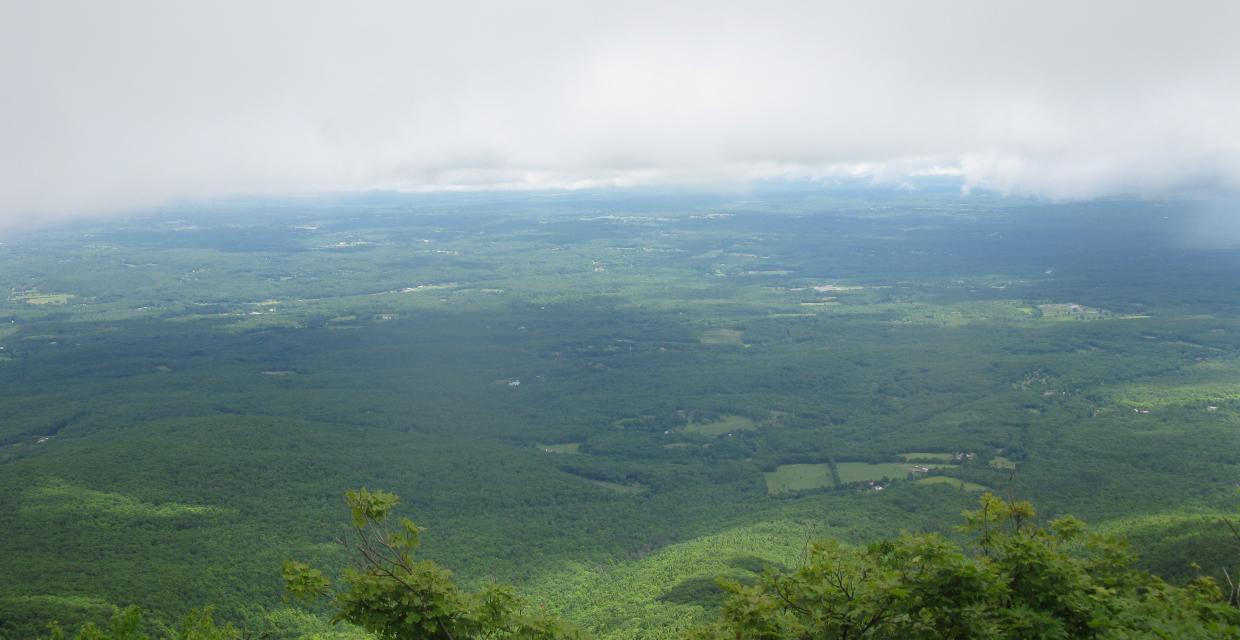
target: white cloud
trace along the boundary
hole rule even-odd
[[[518,188],[828,176],[858,172],[891,181],[926,172],[962,174],[969,185],[1069,199],[1116,193],[1160,194],[1179,189],[1240,189],[1240,49],[1240,4],[1232,2],[762,2],[531,2],[527,3],[42,1],[0,1],[0,224],[87,214],[157,203],[165,199],[243,192],[306,192],[376,188]]]

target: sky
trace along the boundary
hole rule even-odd
[[[899,185],[921,175],[959,175],[963,190],[988,189],[1060,200],[1240,190],[1240,2],[1126,0],[889,2],[564,1],[420,2],[0,0],[0,227],[153,207],[167,201],[242,194],[316,193],[359,190],[546,189],[662,184],[729,185],[784,179],[828,181],[846,176]]]

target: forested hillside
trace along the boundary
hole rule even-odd
[[[1082,522],[1068,515],[1040,525],[1030,502],[1004,500],[986,492],[976,510],[966,511],[961,531],[976,537],[968,552],[935,534],[906,534],[853,549],[831,539],[808,544],[795,571],[759,561],[743,563],[762,574],[736,579],[716,577],[717,595],[699,587],[676,594],[686,602],[720,609],[715,622],[689,628],[683,635],[694,640],[745,638],[903,639],[914,638],[1040,638],[1240,638],[1240,592],[1232,584],[1225,595],[1211,577],[1200,577],[1180,588],[1131,566],[1131,554],[1121,539],[1087,533]],[[288,594],[300,600],[324,600],[341,634],[401,639],[511,638],[581,640],[590,634],[520,597],[511,587],[491,583],[474,592],[462,589],[441,565],[416,557],[424,530],[412,521],[394,514],[400,497],[386,492],[363,489],[345,493],[351,514],[350,533],[337,541],[355,561],[337,580],[304,562],[286,560],[282,572]],[[176,640],[237,640],[250,634],[231,625],[216,623],[213,608],[193,610],[175,627],[154,633]],[[73,635],[74,640],[143,640],[149,637],[139,608],[132,606],[114,615],[104,628],[89,622]],[[675,637],[675,625],[648,625],[642,635]],[[64,630],[54,623],[48,625],[52,640],[64,639]]]
[[[724,617],[714,633],[732,633],[716,575],[747,583],[732,596],[767,608],[763,566],[799,576],[808,540],[835,539],[847,546],[848,563],[888,565],[904,545],[955,545],[941,557],[998,585],[957,524],[985,492],[1038,505],[1042,527],[1066,513],[1133,542],[1135,565],[1176,586],[1235,573],[1236,543],[1223,521],[1240,507],[1240,251],[1192,242],[1201,234],[1189,203],[1114,200],[1058,205],[978,193],[962,199],[956,186],[927,182],[915,190],[782,188],[720,195],[670,191],[415,195],[222,201],[0,238],[0,638],[30,638],[54,618],[71,631],[136,604],[148,629],[171,628],[193,608],[214,605],[213,621],[274,638],[354,633],[326,623],[331,607],[285,602],[280,567],[291,558],[336,575],[350,556],[333,541],[349,531],[340,492],[351,487],[381,487],[403,496],[401,510],[425,529],[418,555],[452,569],[456,583],[473,594],[492,581],[511,584],[536,607],[601,638],[677,636]],[[880,540],[904,540],[882,552],[853,551]],[[1124,572],[1114,588],[1149,592]],[[1194,587],[1167,596],[1199,602]],[[778,621],[782,634],[805,621]]]

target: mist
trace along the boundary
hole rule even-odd
[[[951,2],[622,3],[207,2],[7,2],[0,4],[0,226],[39,224],[158,205],[169,200],[239,194],[310,193],[363,190],[550,189],[653,184],[741,184],[756,180],[823,180],[844,176],[896,183],[924,174],[959,175],[965,190],[988,189],[1064,200],[1123,194],[1141,196],[1240,191],[1240,46],[1240,4],[1225,2]]]

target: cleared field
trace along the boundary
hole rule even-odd
[[[13,299],[27,304],[34,305],[64,304],[70,301],[74,297],[70,294],[46,294],[33,292],[14,295]]]
[[[733,345],[742,344],[743,335],[743,331],[734,329],[711,329],[702,332],[699,337],[700,342],[704,344]]]
[[[1015,469],[1017,465],[1014,461],[1002,456],[995,456],[989,461],[989,465],[995,468],[1002,469]]]
[[[934,452],[912,452],[900,454],[903,459],[907,461],[920,460],[926,460],[938,462],[949,463],[954,460],[954,454],[950,453]]]
[[[733,415],[724,415],[718,420],[710,422],[691,424],[681,429],[685,432],[707,435],[720,435],[732,432],[756,429],[758,425],[755,421],[745,416]]]
[[[764,473],[769,494],[774,494],[833,486],[829,465],[825,463],[817,464],[799,464],[781,465],[775,471]]]
[[[570,442],[572,443],[550,444],[537,443],[537,448],[547,453],[566,454],[579,454],[581,443],[577,442]]]
[[[964,491],[974,491],[979,492],[989,490],[988,487],[975,483],[965,481],[955,478],[947,476],[930,476],[916,480],[916,484],[927,485],[945,485],[960,489]]]
[[[1110,315],[1106,310],[1073,303],[1052,303],[1037,305],[1037,309],[1041,312],[1041,317],[1048,319],[1070,319],[1095,318]]]
[[[235,515],[236,509],[171,502],[155,503],[147,502],[126,494],[99,491],[57,480],[52,480],[40,486],[29,489],[27,495],[39,509],[49,513],[104,515],[158,519],[186,517],[211,517],[223,515]]]
[[[769,494],[829,487],[834,485],[829,463],[780,465],[775,471],[764,473]],[[914,471],[914,467],[937,468],[948,466],[943,464],[881,463],[845,462],[836,464],[840,482],[844,484],[875,481],[885,478],[897,480],[906,479],[909,473]]]
[[[904,463],[879,463],[843,462],[836,465],[842,483],[877,481],[885,477],[892,479],[905,479],[908,473],[913,471],[914,464]],[[944,465],[919,465],[931,468],[935,468]]]

